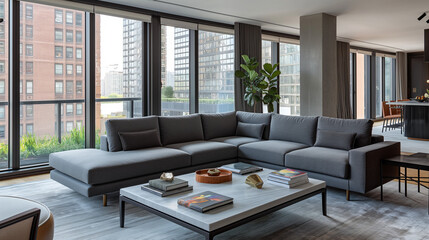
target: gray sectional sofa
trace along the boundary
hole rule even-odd
[[[400,142],[383,142],[383,136],[371,136],[373,122],[369,120],[349,120],[321,117],[299,117],[274,114],[251,113],[238,111],[220,114],[197,114],[175,117],[152,116],[132,119],[111,119],[106,122],[107,135],[101,137],[101,149],[84,149],[53,153],[49,157],[50,165],[55,169],[51,171],[51,178],[87,197],[115,192],[124,187],[144,183],[150,179],[157,178],[162,172],[171,171],[177,174],[187,173],[204,168],[217,167],[222,165],[240,161],[275,169],[281,169],[287,167],[307,171],[310,177],[325,180],[329,186],[361,193],[365,193],[379,186],[379,178],[380,160],[400,154]],[[386,175],[394,176],[398,174],[397,168],[392,167],[386,170]]]

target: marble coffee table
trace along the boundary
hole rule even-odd
[[[195,182],[195,173],[192,173],[178,176],[176,177],[188,181],[193,187],[193,191],[174,195],[162,198],[142,190],[140,185],[120,189],[120,227],[124,227],[125,213],[125,203],[129,203],[142,208],[148,211],[189,229],[204,235],[206,239],[212,239],[216,235],[229,230],[263,216],[318,194],[322,195],[322,212],[326,217],[326,182],[310,178],[309,183],[290,189],[267,183],[268,174],[275,170],[265,169],[261,172],[256,172],[265,182],[262,189],[258,189],[245,184],[245,180],[248,175],[243,175],[233,174],[233,181],[220,184],[207,184]],[[206,191],[211,191],[234,198],[233,203],[209,211],[205,213],[200,213],[177,204],[177,198],[193,195]]]

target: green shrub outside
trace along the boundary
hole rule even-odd
[[[58,142],[58,136],[52,136],[38,137],[32,134],[25,135],[21,137],[20,142],[20,158],[22,159],[40,157],[47,157],[50,153],[69,150],[85,148],[85,131],[83,127],[79,129],[74,129],[69,133],[61,137],[61,143]],[[7,161],[8,157],[8,144],[4,143],[0,143],[0,161]],[[96,148],[100,148],[100,138],[98,132],[96,134]]]

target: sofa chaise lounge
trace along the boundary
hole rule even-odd
[[[199,169],[215,167],[239,161],[251,163],[259,166],[277,169],[288,167],[308,172],[310,177],[326,181],[328,186],[346,190],[347,200],[350,192],[365,193],[379,186],[380,160],[400,154],[400,143],[384,141],[383,136],[371,136],[373,122],[369,120],[350,120],[322,117],[287,116],[276,114],[251,113],[239,111],[219,114],[196,114],[170,117],[156,116],[128,119],[113,119],[106,121],[106,136],[101,136],[101,149],[83,149],[52,153],[49,158],[50,165],[55,169],[50,172],[52,179],[87,197],[102,195],[106,205],[106,193],[117,192],[120,188],[144,183],[153,178],[158,178],[162,172],[170,171],[177,175],[191,172]],[[389,167],[385,173],[390,176],[399,175],[396,167]]]

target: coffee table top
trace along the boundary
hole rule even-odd
[[[256,173],[263,179],[264,184],[262,189],[257,189],[245,184],[245,180],[248,175],[242,175],[234,174],[231,182],[216,184],[208,184],[196,182],[194,173],[177,176],[179,178],[188,181],[193,187],[193,191],[178,194],[162,198],[142,190],[140,185],[120,189],[121,195],[191,224],[207,231],[211,231],[225,226],[242,219],[313,192],[326,188],[326,182],[310,178],[308,183],[291,189],[267,183],[268,174],[274,170],[264,168],[264,170]],[[205,191],[210,191],[230,197],[234,198],[233,203],[209,211],[205,213],[200,213],[177,204],[177,199],[183,197],[200,193]]]
[[[382,160],[385,162],[391,163],[399,165],[406,167],[419,168],[425,170],[429,170],[429,154],[425,153],[415,153],[417,154],[407,155],[402,155],[389,158]]]

